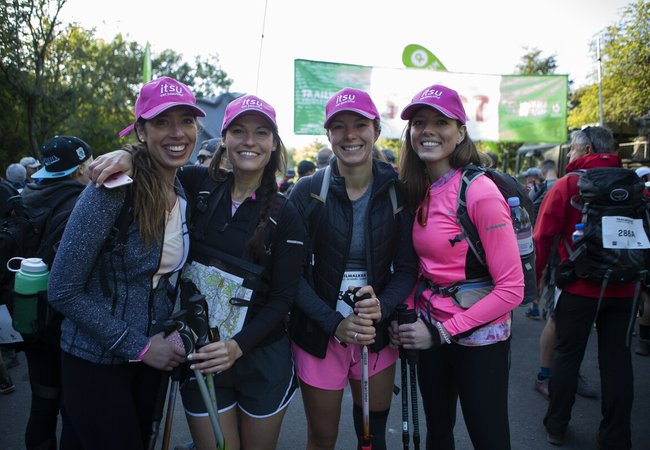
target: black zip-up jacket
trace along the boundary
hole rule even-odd
[[[264,241],[267,251],[265,259],[257,263],[264,268],[264,279],[266,287],[256,294],[247,314],[243,329],[232,337],[239,345],[243,353],[247,353],[253,349],[268,345],[286,334],[285,320],[293,304],[299,281],[305,252],[304,247],[305,231],[295,207],[283,198],[285,203],[278,212],[277,223],[267,226],[267,231],[274,228]],[[215,250],[237,258],[252,262],[247,246],[247,242],[255,231],[261,205],[259,199],[247,198],[239,207],[233,217],[231,213],[232,202],[231,195],[231,187],[234,182],[233,174],[229,173],[227,181],[219,182],[211,179],[206,168],[197,166],[184,166],[178,173],[179,178],[185,188],[189,198],[194,205],[190,230],[191,249],[188,261],[202,257],[209,259],[211,251]],[[204,229],[198,225],[203,213],[197,209],[197,197],[200,191],[222,190],[222,195],[216,197],[215,193],[207,198],[208,203],[218,202],[213,215],[207,218],[207,225]]]
[[[336,160],[330,162],[332,174],[325,205],[321,210],[317,235],[313,237],[313,253],[312,281],[302,278],[292,317],[291,324],[292,339],[304,350],[318,357],[324,358],[329,337],[334,335],[337,327],[344,318],[335,308],[350,249],[353,219],[352,204],[347,195],[344,178],[340,176]],[[388,343],[387,334],[388,321],[396,306],[402,303],[415,285],[418,261],[412,245],[413,218],[403,207],[394,215],[389,186],[394,184],[398,200],[400,196],[396,172],[391,165],[373,159],[373,180],[366,221],[365,243],[367,279],[381,302],[382,320],[378,327],[376,341],[371,349],[378,351]],[[311,201],[318,201],[311,198],[311,176],[301,178],[292,191],[290,199],[304,217],[305,210]]]

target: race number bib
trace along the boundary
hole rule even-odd
[[[602,219],[602,240],[604,248],[613,249],[626,249],[630,250],[650,248],[650,243],[644,229],[642,220],[619,216],[604,216]]]
[[[194,261],[184,267],[182,277],[191,280],[205,297],[208,305],[208,318],[211,329],[217,326],[222,340],[230,339],[242,329],[248,309],[247,304],[252,299],[253,290],[242,286],[244,279],[213,266],[207,266]],[[230,301],[237,298],[236,302]]]
[[[342,294],[347,291],[349,286],[362,287],[367,285],[367,271],[346,271],[343,276],[339,293],[336,309],[341,314],[346,317],[353,313],[353,309],[348,304],[343,301]]]

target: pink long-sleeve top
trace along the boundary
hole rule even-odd
[[[476,227],[486,254],[487,265],[495,288],[486,296],[468,309],[464,309],[454,304],[451,298],[432,293],[429,289],[424,290],[418,298],[417,310],[427,312],[435,319],[441,322],[452,336],[463,334],[463,338],[455,337],[456,342],[466,345],[483,345],[507,339],[510,335],[510,312],[522,302],[524,281],[518,247],[511,220],[509,207],[494,183],[485,176],[479,176],[467,189],[467,204],[469,216]],[[465,240],[450,244],[462,232],[456,220],[457,200],[461,174],[459,170],[453,170],[431,186],[427,222],[423,228],[416,220],[413,227],[413,243],[420,262],[420,274],[439,286],[448,287],[455,283],[466,279],[466,256],[471,250]],[[413,307],[413,293],[406,303]]]

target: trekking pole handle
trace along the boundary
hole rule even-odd
[[[203,295],[198,294],[192,296],[188,301],[188,306],[190,309],[190,314],[188,314],[188,324],[196,336],[195,348],[198,349],[209,343],[209,326],[207,308],[207,303]]]
[[[417,315],[415,310],[409,309],[406,304],[399,304],[395,309],[397,313],[397,319],[398,325],[414,323],[417,321]],[[401,348],[400,347],[400,351],[407,357],[409,364],[417,364],[418,355],[417,350],[409,350]]]

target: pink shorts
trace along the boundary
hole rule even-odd
[[[361,346],[349,343],[345,348],[333,338],[329,338],[326,357],[322,359],[309,354],[296,344],[292,343],[296,372],[301,381],[320,389],[331,390],[343,390],[350,379],[361,380]],[[398,350],[387,346],[378,353],[369,351],[368,358],[368,373],[370,377],[395,363],[398,357]]]

